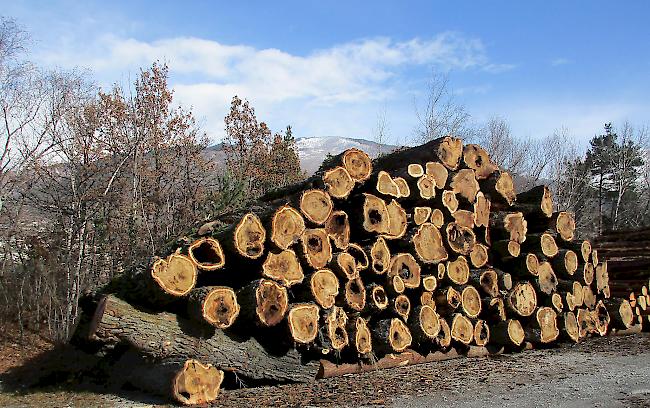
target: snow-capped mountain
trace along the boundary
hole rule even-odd
[[[297,138],[296,144],[301,162],[302,169],[309,175],[313,174],[318,168],[328,153],[334,155],[338,154],[347,149],[354,147],[362,150],[369,154],[373,158],[381,154],[389,153],[397,148],[398,146],[382,144],[362,139],[357,139],[341,137],[309,137],[305,138]],[[218,163],[223,163],[225,159],[222,144],[217,144],[209,147],[206,153],[210,159],[214,160]]]
[[[357,139],[341,137],[310,137],[306,138],[300,138],[296,140],[296,144],[301,162],[302,169],[308,174],[313,174],[318,168],[328,153],[334,155],[338,154],[349,148],[357,148],[362,150],[369,154],[373,158],[380,154],[384,154],[393,151],[398,146],[380,144],[375,142],[362,139]]]

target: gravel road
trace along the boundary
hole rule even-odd
[[[650,334],[622,337],[593,338],[577,345],[483,358],[459,359],[323,380],[308,384],[229,390],[223,392],[216,406],[249,408],[263,406],[304,407],[348,406],[357,408],[367,406],[416,407],[578,407],[650,407]],[[0,406],[20,407],[28,406],[83,407],[140,407],[165,406],[165,402],[135,393],[106,394],[97,390],[78,392],[55,390],[40,390],[21,395],[0,392]]]

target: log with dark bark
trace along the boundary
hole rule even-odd
[[[490,328],[490,343],[505,346],[521,346],[524,340],[525,335],[524,330],[519,320],[513,319],[508,319],[508,320],[497,323]]]
[[[628,300],[617,298],[605,299],[604,304],[609,313],[613,327],[620,329],[629,329],[634,323],[634,312]]]
[[[415,250],[415,253],[419,261],[425,263],[436,263],[447,260],[448,254],[443,241],[442,235],[437,227],[430,223],[423,223],[417,230],[411,239]]]
[[[479,242],[477,242],[474,247],[470,253],[470,261],[473,267],[478,268],[483,268],[489,261],[489,248],[485,245],[484,245]]]
[[[474,343],[478,346],[482,347],[487,345],[490,340],[491,332],[489,326],[485,320],[478,319],[474,325],[474,331],[473,333]]]
[[[376,283],[372,283],[367,285],[365,290],[366,292],[367,300],[365,306],[365,311],[369,313],[376,313],[385,310],[389,304],[389,300],[384,287]]]
[[[302,267],[294,251],[290,249],[287,249],[280,252],[268,252],[267,256],[262,266],[262,275],[267,278],[280,282],[283,286],[290,287],[300,283],[304,280],[304,275]]]
[[[518,198],[514,186],[514,182],[511,175],[508,172],[499,170],[499,171],[494,172],[486,179],[481,181],[480,184],[481,191],[486,195],[495,206],[504,209],[513,205]]]
[[[259,279],[248,284],[237,292],[237,298],[241,308],[240,317],[242,324],[255,324],[265,327],[271,327],[280,323],[286,314],[289,305],[287,289],[273,281],[265,279]]]
[[[216,239],[209,237],[203,237],[198,239],[189,245],[187,250],[189,258],[195,263],[198,269],[205,271],[213,271],[222,268],[225,264],[225,257],[220,243]]]
[[[340,277],[345,280],[356,279],[359,275],[359,271],[357,270],[356,261],[354,257],[350,253],[346,252],[341,252],[334,255],[332,260],[330,263],[330,269],[336,273]]]
[[[450,186],[452,191],[459,197],[464,199],[468,204],[472,204],[475,202],[477,194],[480,190],[479,184],[475,176],[475,172],[470,169],[463,169],[453,173],[452,173]]]
[[[150,361],[144,358],[129,353],[121,359],[129,358],[129,361],[119,361],[118,364],[128,367],[127,371],[120,373],[124,381],[134,387],[147,392],[169,398],[183,405],[201,405],[210,403],[217,400],[224,377],[224,372],[209,364],[204,364],[194,359],[166,359],[162,361]]]
[[[335,306],[324,311],[320,328],[320,334],[318,337],[324,354],[328,353],[332,351],[339,352],[349,344],[349,336],[347,330],[348,318],[347,314],[342,308]]]
[[[198,321],[204,321],[213,326],[220,329],[225,329],[233,325],[239,314],[240,310],[236,295],[232,288],[223,286],[212,287],[208,286],[193,289],[188,296],[188,314],[194,319]]]
[[[390,265],[391,253],[389,248],[385,240],[381,237],[379,237],[366,252],[370,253],[369,254],[369,260],[371,269],[374,273],[378,275],[382,275],[386,273]]]
[[[537,222],[533,223],[541,226],[542,230],[545,230],[549,224],[549,219],[553,213],[553,205],[552,196],[550,190],[547,186],[540,185],[517,195],[517,210],[523,212],[526,217]]]
[[[408,320],[408,324],[413,340],[416,344],[429,343],[440,333],[440,326],[439,317],[434,309],[426,305],[418,306],[411,312]]]
[[[330,238],[336,247],[343,250],[347,249],[350,242],[350,226],[347,212],[338,210],[340,211],[333,211],[328,219],[326,220],[324,228]]]
[[[481,147],[475,144],[467,144],[463,150],[463,164],[468,168],[474,170],[477,179],[482,180],[486,179],[499,169],[491,160],[488,153]]]
[[[579,328],[577,318],[573,312],[570,311],[558,317],[558,325],[560,332],[560,338],[568,341],[577,342],[580,340]]]
[[[366,319],[360,316],[354,316],[348,320],[347,330],[349,337],[350,344],[359,356],[369,356],[373,350],[371,333]]]
[[[318,333],[318,326],[320,315],[320,310],[319,306],[313,303],[297,303],[290,306],[287,316],[287,323],[292,339],[299,344],[309,344],[314,342]]]
[[[490,213],[490,232],[492,240],[505,240],[514,241],[521,244],[526,240],[527,235],[527,222],[521,212],[515,212],[511,213],[507,212],[500,211]]]
[[[528,252],[542,254],[547,257],[551,258],[557,255],[559,251],[558,247],[554,238],[552,234],[546,233],[537,233],[535,234],[528,234],[525,241],[522,245],[522,250]]]
[[[554,309],[547,307],[541,307],[536,310],[535,317],[531,322],[531,326],[525,328],[525,339],[535,344],[543,343],[549,343],[555,341],[559,335],[559,330],[557,326],[557,314]]]
[[[465,315],[471,318],[475,318],[478,317],[481,311],[481,298],[477,290],[474,286],[470,285],[466,285],[461,292],[461,307]]]
[[[101,300],[90,327],[90,336],[109,344],[123,343],[135,348],[138,352],[155,359],[184,358],[194,358],[223,370],[233,372],[244,378],[259,380],[286,382],[290,381],[305,382],[312,381],[316,375],[319,366],[312,364],[301,364],[302,357],[296,350],[290,350],[283,354],[271,353],[253,337],[240,337],[217,330],[212,332],[206,337],[204,332],[191,333],[192,323],[170,313],[149,314],[136,309],[127,303],[109,294]]]
[[[387,155],[382,156],[376,159],[372,163],[375,171],[383,170],[388,171],[396,170],[404,167],[406,163],[411,164],[419,164],[424,166],[427,162],[438,161],[450,170],[457,170],[463,153],[463,145],[462,140],[450,136],[436,139],[419,146],[397,150]]]
[[[412,344],[412,336],[406,324],[398,318],[377,320],[372,327],[371,330],[373,340],[374,348],[378,353],[383,354],[398,352],[402,352]]]
[[[473,229],[462,226],[454,222],[450,222],[445,229],[446,237],[446,242],[451,251],[463,255],[469,255],[473,249],[476,243],[476,236]]]

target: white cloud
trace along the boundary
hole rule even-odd
[[[111,82],[128,72],[132,75],[156,60],[162,60],[169,64],[176,97],[179,102],[193,106],[197,116],[202,117],[209,133],[215,138],[221,137],[223,130],[223,118],[234,94],[250,99],[258,111],[270,115],[279,115],[289,107],[308,106],[312,111],[339,105],[339,111],[347,108],[340,104],[368,105],[389,97],[395,93],[403,71],[425,67],[445,71],[474,69],[492,74],[512,69],[514,65],[490,63],[481,39],[467,37],[453,32],[446,32],[429,39],[415,38],[405,41],[396,41],[382,37],[354,41],[311,52],[306,55],[295,55],[275,48],[259,49],[245,45],[227,45],[211,40],[187,37],[171,38],[147,42],[129,38],[121,38],[110,35],[101,37],[84,45],[42,52],[39,58],[47,64],[65,67],[82,66],[91,68],[99,78],[109,78]],[[286,117],[278,117],[278,121],[292,123],[289,111]],[[322,129],[324,124],[319,124],[312,129]],[[301,109],[304,114],[310,115],[309,110]]]

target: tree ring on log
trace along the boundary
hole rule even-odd
[[[444,165],[439,162],[428,162],[425,164],[426,168],[426,174],[430,176],[435,180],[435,184],[438,189],[444,189],[447,183],[448,175],[449,174],[447,169]]]
[[[356,262],[356,266],[358,271],[364,270],[368,268],[370,262],[366,253],[363,248],[359,245],[355,243],[350,243],[347,249],[348,253],[352,255]]]
[[[411,309],[410,299],[405,294],[401,294],[396,296],[393,302],[393,306],[395,311],[404,321],[408,320]]]
[[[386,206],[387,210],[389,219],[389,225],[388,232],[384,236],[385,238],[390,239],[397,239],[401,238],[405,235],[407,228],[408,224],[407,217],[407,213],[397,201],[393,200]]]
[[[333,204],[330,196],[326,191],[315,189],[311,189],[303,192],[300,198],[300,211],[306,216],[308,220],[316,224],[321,225],[328,219],[333,209]]]
[[[316,304],[310,303],[298,303],[291,306],[287,318],[288,324],[292,338],[296,342],[302,344],[308,344],[314,342],[318,333],[318,325],[320,308]]]
[[[440,209],[436,208],[432,210],[430,218],[430,222],[435,226],[440,229],[444,224],[444,215],[443,213]]]
[[[470,203],[475,203],[476,196],[480,189],[477,179],[476,179],[474,170],[470,169],[461,169],[452,178],[450,186],[454,192],[464,198]]]
[[[398,186],[393,179],[389,173],[385,171],[380,171],[377,175],[377,180],[375,188],[378,193],[385,195],[391,196],[396,198],[400,197],[400,191]]]
[[[419,195],[421,199],[428,200],[435,197],[435,193],[436,181],[432,176],[426,174],[419,178],[416,184],[418,188]]]
[[[361,317],[357,317],[353,319],[352,335],[352,341],[358,354],[362,355],[366,355],[372,352],[372,344],[371,333],[369,328],[365,319]]]
[[[409,185],[405,179],[401,177],[397,177],[393,179],[394,183],[397,185],[399,193],[399,197],[401,198],[405,198],[409,197],[411,192],[410,189]]]
[[[305,223],[303,218],[299,211],[288,205],[285,205],[276,210],[272,218],[271,229],[271,241],[281,249],[287,249],[296,242],[298,241],[305,228]]]
[[[551,295],[555,290],[558,282],[555,274],[549,262],[543,262],[539,264],[538,271],[537,280],[539,288],[541,292],[547,295]]]
[[[197,277],[197,269],[194,262],[188,257],[178,254],[172,254],[166,259],[158,259],[153,264],[150,272],[153,279],[164,292],[178,297],[187,295],[195,286]]]
[[[461,293],[461,305],[466,315],[471,318],[477,318],[481,311],[481,298],[476,288],[468,284]]]
[[[362,182],[368,179],[371,175],[373,166],[370,158],[367,153],[355,148],[352,148],[347,150],[343,153],[342,162],[347,171],[354,180],[358,182]]]
[[[442,194],[442,203],[449,211],[451,213],[455,212],[458,209],[459,203],[455,192],[450,190],[444,190]]]
[[[474,231],[471,229],[460,225],[454,222],[451,222],[447,225],[446,230],[447,242],[450,248],[455,252],[462,255],[469,255],[476,243],[476,237]]]
[[[234,244],[239,254],[247,258],[256,259],[262,256],[264,252],[264,243],[266,239],[266,232],[258,216],[252,213],[247,213],[240,221],[235,230],[234,238],[235,242]]]
[[[327,188],[328,192],[332,197],[342,199],[347,198],[354,187],[355,181],[344,167],[338,166],[324,172],[322,179]]]
[[[422,279],[422,286],[425,291],[427,291],[432,292],[436,290],[437,286],[437,279],[434,275],[430,275],[428,276],[424,276]]]
[[[448,259],[448,254],[443,242],[442,236],[437,227],[430,223],[421,224],[413,236],[411,240],[414,246],[416,254],[419,260],[424,263],[437,263]]]
[[[416,206],[413,211],[413,220],[415,224],[419,226],[428,221],[430,216],[431,216],[432,211],[431,207],[424,207]]]
[[[365,288],[361,279],[358,276],[357,278],[351,279],[347,281],[344,287],[345,302],[350,309],[361,312],[364,308],[366,303],[366,293]]]
[[[333,269],[341,275],[341,277],[347,280],[354,279],[358,277],[359,273],[356,266],[356,261],[352,255],[346,252],[342,252],[337,254],[334,262]]]
[[[368,287],[370,293],[369,294],[370,300],[374,306],[375,309],[379,310],[383,310],[387,308],[389,303],[389,300],[386,293],[384,288],[380,285],[374,284]]]
[[[236,295],[232,288],[222,286],[211,289],[204,299],[201,305],[202,315],[205,321],[214,326],[220,329],[224,329],[232,326],[239,314],[240,310]]]
[[[390,222],[388,210],[385,201],[371,194],[365,193],[364,194],[365,199],[363,207],[363,212],[364,218],[363,227],[366,231],[371,233],[386,234],[389,232],[390,226]]]
[[[407,172],[411,177],[416,178],[420,177],[424,175],[424,170],[422,166],[422,165],[416,163],[412,163],[407,166]]]
[[[488,227],[489,223],[491,204],[490,200],[481,192],[479,191],[476,196],[476,200],[473,205],[474,209],[475,219],[475,225],[478,227]]]
[[[565,313],[563,317],[562,328],[563,336],[577,343],[580,339],[578,322],[576,317],[573,312],[569,311],[570,312]]]
[[[474,170],[476,174],[476,178],[480,180],[488,178],[493,173],[499,169],[491,160],[488,153],[481,147],[475,144],[467,144],[463,150],[463,161],[468,168]]]
[[[575,230],[576,226],[573,214],[563,211],[557,214],[555,221],[555,229],[559,234],[562,239],[566,241],[572,241],[574,237]]]
[[[334,306],[331,310],[327,311],[325,315],[326,341],[331,349],[339,351],[349,344],[349,337],[346,328],[348,317],[344,310],[340,307]]]
[[[277,253],[269,252],[262,266],[262,274],[263,276],[279,282],[286,287],[290,287],[303,281],[304,277],[302,267],[294,251],[289,249]]]
[[[333,255],[329,237],[325,229],[319,228],[314,229],[306,229],[301,237],[302,249],[304,254],[309,265],[316,269],[324,268],[331,260]]]
[[[473,333],[474,341],[477,346],[485,346],[488,344],[490,336],[490,330],[488,325],[485,320],[480,319],[476,321]]]
[[[532,315],[535,311],[537,304],[537,296],[534,287],[528,282],[518,282],[508,294],[506,299],[509,307],[520,316],[527,317]]]
[[[196,264],[199,269],[209,271],[220,269],[225,265],[225,257],[221,246],[217,239],[209,237],[204,237],[193,242],[188,248],[188,254],[191,260]]]
[[[507,172],[501,171],[495,184],[495,189],[505,200],[511,206],[515,203],[517,196],[512,176]],[[551,205],[552,208],[552,202]]]
[[[339,282],[335,274],[330,270],[324,268],[313,273],[310,278],[310,289],[315,301],[324,309],[328,309],[332,307],[339,292]]]
[[[463,144],[461,139],[447,136],[439,140],[435,153],[444,166],[451,170],[455,170],[458,168],[463,152]]]
[[[416,288],[420,286],[420,279],[421,267],[410,253],[399,253],[392,257],[389,269],[389,276],[398,276],[403,280],[405,288]]]
[[[325,223],[325,229],[327,233],[332,239],[336,247],[340,249],[345,249],[348,247],[350,240],[350,228],[348,216],[345,211],[333,211],[329,218]]]
[[[380,275],[385,273],[389,267],[390,263],[391,256],[390,251],[384,239],[379,237],[372,246],[370,251],[371,267],[374,273]]]
[[[452,261],[448,261],[446,267],[446,273],[448,278],[454,283],[459,285],[463,285],[467,283],[469,279],[470,268],[465,257],[463,256],[459,256],[456,260]]]
[[[474,330],[474,326],[470,320],[465,316],[459,313],[454,313],[451,328],[451,335],[452,339],[464,344],[468,345],[472,342]]]
[[[172,389],[174,399],[183,404],[188,405],[207,404],[217,399],[224,376],[224,372],[215,368],[210,364],[204,365],[196,360],[190,359],[185,362],[183,367],[176,375],[173,379]]]
[[[283,320],[289,305],[288,298],[288,294],[286,288],[281,286],[275,282],[268,280],[262,279],[257,287],[255,291],[256,305],[256,313],[260,322],[265,326],[270,327],[275,326]]]

